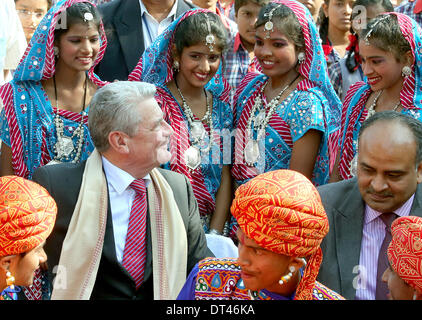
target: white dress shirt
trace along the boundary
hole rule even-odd
[[[126,238],[132,204],[136,193],[130,186],[130,185],[135,178],[125,171],[114,165],[104,157],[102,157],[103,168],[106,176],[108,186],[114,236],[116,255],[118,262],[122,264],[123,254]],[[143,178],[147,188],[151,180],[150,175],[148,174]]]
[[[142,21],[144,44],[145,49],[150,46],[150,45],[155,39],[159,35],[175,20],[176,16],[177,5],[178,1],[175,2],[172,8],[167,17],[160,22],[156,21],[156,19],[151,15],[149,13],[141,0],[139,0],[140,4]]]
[[[356,266],[354,270],[357,276],[353,284],[357,290],[356,291],[356,299],[361,300],[375,300],[376,284],[379,251],[385,236],[385,223],[378,217],[382,214],[374,210],[367,205],[366,204],[363,226],[363,231],[360,255],[359,266]],[[394,211],[398,216],[408,216],[410,212],[413,203],[414,195],[411,196],[400,208]]]

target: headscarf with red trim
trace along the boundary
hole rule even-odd
[[[0,96],[4,104],[0,125],[1,138],[12,148],[12,165],[15,174],[30,179],[35,169],[48,163],[54,156],[53,150],[57,140],[57,136],[53,120],[56,113],[55,106],[52,106],[40,81],[52,78],[55,73],[54,36],[56,29],[66,28],[66,9],[77,3],[85,2],[95,6],[91,2],[84,0],[61,0],[56,3],[47,13],[41,21],[32,37],[24,54],[14,74],[13,80],[0,88]],[[87,117],[82,117],[81,113],[60,109],[59,113],[64,123],[64,130],[67,136],[72,137],[73,143],[77,144],[78,135],[73,134],[78,127],[80,122],[84,119],[84,143],[81,150],[80,161],[85,160],[94,148],[87,125]],[[100,88],[108,82],[101,81],[94,73],[94,68],[103,58],[107,44],[103,25],[101,21],[99,26],[100,42],[100,48],[95,61],[87,73],[88,78]],[[87,23],[90,20],[88,15]]]
[[[296,171],[280,169],[261,174],[242,185],[236,190],[235,198],[232,204],[231,211],[243,232],[260,246],[277,254],[295,257],[303,257],[307,259],[307,265],[296,291],[295,300],[312,300],[312,293],[322,260],[322,251],[320,247],[321,242],[329,230],[329,223],[317,189],[306,177]]]
[[[224,127],[214,131],[214,142],[208,156],[214,158],[206,159],[216,166],[207,166],[213,171],[210,175],[217,178],[213,182],[207,181],[200,166],[195,170],[189,170],[185,163],[184,156],[185,152],[190,146],[190,135],[188,127],[185,122],[185,117],[181,108],[166,88],[166,83],[174,79],[173,61],[173,46],[175,41],[174,36],[180,23],[191,16],[197,14],[205,14],[219,17],[214,13],[205,9],[191,9],[183,14],[172,23],[144,52],[135,68],[128,77],[128,81],[142,81],[154,84],[158,87],[156,97],[167,119],[174,131],[170,143],[170,149],[172,156],[170,163],[171,170],[185,175],[190,181],[197,200],[200,214],[204,216],[212,214],[215,209],[215,192],[211,191],[220,185],[221,177],[221,168],[219,160],[214,157],[223,146],[221,138],[224,134],[224,129],[232,130],[232,118],[231,109],[229,105],[230,87],[222,75],[222,61],[220,64],[218,70],[211,80],[204,87],[211,92],[214,100],[218,100],[226,106],[221,108],[220,118],[224,118]],[[209,127],[205,124],[205,129],[209,132]],[[214,104],[213,111],[218,110]],[[217,120],[213,117],[213,124]]]
[[[366,118],[368,113],[367,109],[365,105],[371,93],[373,92],[366,78],[365,83],[359,82],[351,86],[344,100],[341,122],[341,139],[339,152],[340,156],[339,171],[342,178],[347,179],[352,178],[353,174],[351,169],[352,161],[356,154],[357,140],[358,133],[361,125]],[[401,112],[408,114],[415,118],[422,120],[422,40],[422,30],[416,21],[404,14],[393,12],[379,14],[378,19],[382,16],[387,15],[396,15],[401,33],[408,42],[415,62],[411,65],[412,73],[404,78],[403,85],[400,94],[400,101],[403,108]]]
[[[422,218],[415,216],[407,216],[405,217],[400,217],[393,222],[391,228],[392,239],[387,251],[389,261],[392,267],[399,277],[412,287],[422,294]]]
[[[44,188],[36,183],[17,176],[4,176],[0,178],[0,257],[10,255],[15,255],[30,251],[42,243],[50,234],[53,228],[56,218],[57,208],[55,201]]]
[[[304,79],[298,83],[297,90],[311,92],[323,101],[323,120],[326,131],[321,142],[321,157],[319,154],[315,166],[319,171],[314,182],[319,185],[327,182],[335,163],[338,147],[338,141],[340,134],[341,102],[333,88],[328,74],[327,65],[318,30],[313,19],[308,10],[304,5],[296,1],[286,0],[277,0],[270,3],[261,10],[268,10],[276,6],[286,6],[293,12],[300,24],[305,45],[304,49],[305,59],[298,67],[298,71]],[[234,99],[236,103],[235,110],[236,142],[233,168],[232,173],[235,179],[241,183],[262,171],[245,164],[243,152],[248,142],[247,126],[250,112],[261,89],[268,77],[264,75],[260,76],[249,74],[241,83],[237,89]],[[290,127],[283,125],[283,121],[275,121],[278,125],[280,134],[288,146],[292,149]],[[276,20],[277,10],[274,10],[274,17]],[[281,160],[274,157],[279,165]],[[324,148],[328,149],[326,154]]]

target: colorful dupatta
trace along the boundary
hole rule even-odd
[[[201,164],[196,170],[189,170],[184,161],[184,153],[190,146],[190,138],[189,125],[183,110],[165,84],[172,80],[174,76],[172,67],[173,63],[172,48],[174,41],[174,34],[180,22],[193,14],[202,13],[214,13],[203,9],[193,9],[183,14],[168,27],[153,43],[150,47],[146,49],[135,68],[129,76],[129,81],[143,81],[157,85],[156,99],[161,107],[166,121],[172,126],[174,132],[170,142],[170,150],[172,154],[171,162],[162,167],[183,174],[188,177],[192,185],[195,196],[198,202],[199,211],[202,217],[207,217],[215,211],[215,197],[221,181],[222,166],[231,163],[231,147],[228,147],[232,128],[233,115],[229,105],[230,87],[222,76],[222,62],[216,74],[208,83],[205,88],[212,93],[213,101],[212,119],[214,130],[214,143],[208,155],[202,155]],[[205,139],[205,145],[209,144],[209,139]],[[208,133],[209,127],[204,125]]]
[[[232,172],[238,183],[242,183],[262,172],[289,167],[291,151],[296,136],[301,137],[308,129],[323,130],[323,136],[315,167],[313,182],[318,185],[328,182],[329,172],[332,171],[337,153],[337,146],[340,130],[341,103],[332,86],[329,78],[323,49],[320,43],[318,30],[308,10],[301,4],[295,1],[284,0],[282,1],[273,1],[287,6],[294,12],[302,28],[305,45],[305,61],[299,65],[298,71],[304,79],[298,84],[294,93],[289,96],[290,104],[295,104],[301,108],[300,113],[307,113],[296,117],[301,121],[305,119],[305,123],[299,128],[292,124],[295,120],[291,114],[281,115],[282,107],[277,109],[267,127],[265,147],[265,168],[250,167],[246,165],[243,155],[243,151],[248,141],[248,137],[246,133],[250,113],[256,98],[268,78],[264,75],[249,74],[242,82],[237,91],[234,101],[236,101],[235,112],[236,139],[234,161]],[[271,135],[277,137],[279,145],[273,146],[268,145],[275,139]],[[280,104],[288,103],[287,98]],[[304,104],[303,108],[300,107],[300,102]],[[319,110],[313,109],[319,106]]]
[[[55,60],[53,47],[54,39],[54,30],[64,23],[60,18],[62,13],[73,4],[79,2],[90,2],[83,0],[62,0],[53,6],[44,17],[33,36],[20,63],[17,68],[12,81],[0,87],[0,96],[4,104],[0,121],[0,132],[2,141],[12,148],[12,162],[14,173],[19,176],[25,177],[30,179],[35,169],[48,163],[54,156],[53,147],[57,140],[57,135],[53,121],[57,109],[52,106],[40,81],[52,78],[55,72]],[[67,136],[72,136],[73,131],[78,127],[83,114],[59,109],[59,113],[64,123],[64,131]],[[94,67],[102,60],[107,43],[102,22],[100,26],[101,44],[95,63],[87,73],[90,80],[100,88],[107,83],[102,81],[94,73]],[[94,148],[87,125],[87,117],[85,117],[84,126],[84,144],[82,148],[81,161],[86,159]],[[76,144],[77,134],[72,140]]]
[[[342,179],[348,179],[353,177],[353,173],[351,169],[353,160],[357,151],[357,144],[358,134],[364,120],[366,119],[368,112],[365,106],[372,91],[370,85],[366,82],[358,82],[350,87],[345,99],[341,119],[340,159],[339,166],[339,171]],[[414,63],[412,67],[412,73],[404,79],[403,86],[400,95],[400,99],[402,107],[401,113],[408,114],[417,119],[421,119],[422,111],[422,77],[422,30],[418,24],[411,18],[406,15],[399,13],[384,13],[397,16],[399,26],[402,33],[410,45],[414,59]]]

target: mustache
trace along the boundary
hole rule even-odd
[[[366,191],[366,193],[378,196],[385,197],[393,196],[393,194],[389,191],[380,192],[376,192],[372,187],[369,187]]]

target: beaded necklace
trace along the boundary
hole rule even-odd
[[[59,109],[57,89],[56,83],[55,76],[53,76],[54,89],[56,104],[56,113],[53,121],[56,129],[57,137],[57,141],[53,148],[55,155],[52,161],[47,164],[54,164],[63,162],[67,162],[78,163],[82,152],[82,147],[84,143],[84,128],[83,126],[84,120],[87,115],[85,108],[86,102],[87,82],[88,78],[86,75],[84,86],[83,106],[82,111],[82,117],[80,122],[78,126],[70,137],[64,134],[64,124],[62,120],[59,115]],[[78,137],[78,143],[77,141],[76,150],[72,139],[76,136]]]
[[[190,107],[187,103],[178,85],[176,77],[174,79],[177,90],[182,100],[182,108],[185,115],[187,119],[190,128],[190,132],[191,146],[185,151],[184,156],[185,163],[188,168],[193,171],[200,165],[201,161],[201,153],[208,153],[211,148],[213,139],[212,139],[214,130],[213,128],[211,107],[209,102],[208,95],[205,89],[204,90],[206,101],[206,112],[204,116],[199,121],[195,119],[194,115]],[[204,149],[202,146],[205,138],[206,132],[203,122],[207,123],[210,129],[209,132],[209,141],[208,145]]]
[[[268,81],[261,87],[260,93],[256,96],[253,107],[251,109],[246,128],[249,138],[244,150],[244,155],[245,161],[248,166],[253,166],[260,158],[259,145],[258,143],[265,135],[266,128],[279,103],[280,99],[285,92],[298,78],[300,75],[299,73],[295,78],[280,91],[278,95],[271,100],[264,108],[261,108],[263,104],[261,96],[264,94],[264,90],[268,82]],[[253,133],[252,126],[257,132],[257,138],[253,140]],[[287,103],[291,100],[290,96],[284,100]],[[258,111],[257,115],[254,114]]]
[[[380,97],[384,90],[381,90],[375,98],[371,105],[369,106],[367,115],[365,120],[374,115],[376,111],[375,110],[379,97]],[[395,105],[392,110],[392,111],[396,111],[401,104],[401,103],[400,99],[399,102],[395,104]]]

